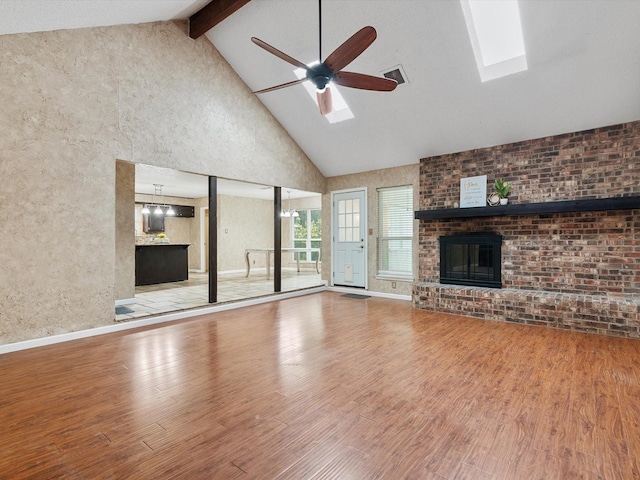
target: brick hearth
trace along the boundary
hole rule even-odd
[[[425,282],[414,285],[414,303],[421,309],[485,318],[486,319],[573,330],[606,335],[640,338],[640,296],[620,296],[577,294],[518,289],[495,289],[480,287],[468,287]]]

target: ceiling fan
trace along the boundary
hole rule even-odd
[[[253,92],[257,94],[264,93],[299,84],[307,80],[311,81],[316,87],[318,104],[322,115],[326,115],[332,111],[332,96],[329,86],[330,82],[346,87],[376,91],[393,91],[397,86],[397,81],[390,79],[377,77],[360,73],[348,72],[342,70],[369,47],[377,37],[376,29],[367,25],[357,32],[336,49],[321,63],[308,66],[261,40],[255,37],[250,38],[255,44],[283,60],[306,71],[306,78],[300,79]],[[321,0],[319,0],[319,59],[322,59],[322,27]]]

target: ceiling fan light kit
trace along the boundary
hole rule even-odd
[[[250,38],[254,43],[268,52],[289,63],[305,70],[306,74],[305,78],[289,82],[253,92],[257,95],[299,84],[307,79],[314,84],[317,90],[317,97],[320,113],[325,116],[333,110],[330,84],[334,83],[345,87],[375,91],[393,91],[399,84],[393,79],[377,77],[359,73],[341,71],[369,47],[377,37],[376,29],[367,25],[358,31],[336,49],[321,63],[308,66],[261,40],[255,37]],[[321,23],[321,1],[319,0],[319,15],[320,19],[319,38],[319,58],[322,58],[321,53],[322,34]]]

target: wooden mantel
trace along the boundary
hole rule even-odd
[[[415,211],[414,218],[420,220],[447,219],[458,219],[482,217],[508,216],[580,212],[617,210],[640,209],[640,196],[620,197],[596,199],[586,199],[533,203],[521,204],[509,204],[505,206],[492,206],[469,208],[456,208],[425,210]]]

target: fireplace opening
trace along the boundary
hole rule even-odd
[[[490,287],[495,288],[502,288],[501,275],[501,254],[502,236],[497,234],[482,232],[444,236],[440,236],[440,283],[447,284]]]

